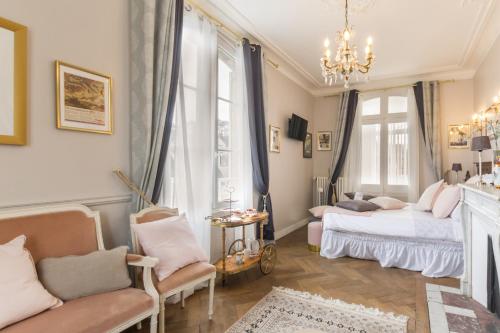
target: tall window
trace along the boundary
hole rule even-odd
[[[407,191],[410,180],[410,154],[408,116],[408,98],[406,90],[394,90],[382,93],[362,96],[360,113],[361,171],[360,183],[364,190],[379,193],[399,193]]]

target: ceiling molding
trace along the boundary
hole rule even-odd
[[[489,22],[492,15],[492,10],[495,0],[487,0],[478,14],[478,15],[468,42],[463,52],[462,58],[458,65],[463,68],[469,61],[472,57],[478,50],[477,46],[479,43],[481,37]]]
[[[467,69],[458,69],[449,71],[425,73],[414,75],[404,75],[374,79],[364,83],[356,83],[351,85],[350,89],[358,89],[362,91],[366,89],[381,89],[381,90],[398,85],[409,85],[419,81],[427,81],[438,80],[440,81],[451,80],[455,81],[472,79],[475,74],[475,70]],[[325,97],[338,95],[346,90],[342,85],[338,86],[334,86],[325,88],[315,89],[312,92],[313,96],[318,97]]]

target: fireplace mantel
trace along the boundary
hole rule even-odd
[[[464,250],[465,270],[461,280],[461,289],[464,294],[474,299],[486,307],[488,307],[488,301],[491,297],[492,289],[488,280],[491,275],[488,271],[488,238],[491,238],[491,242],[496,265],[496,273],[500,272],[500,190],[497,190],[492,186],[469,185],[461,184],[462,192],[461,198],[462,206],[462,216],[464,236]],[[496,274],[498,280],[499,274]]]

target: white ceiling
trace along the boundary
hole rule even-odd
[[[474,50],[483,29],[495,0],[373,0],[373,4],[363,11],[350,14],[350,20],[356,33],[354,40],[361,52],[364,48],[366,38],[371,35],[374,40],[374,49],[376,60],[370,75],[371,80],[383,79],[432,73],[470,69]],[[327,37],[334,41],[335,32],[343,28],[343,9],[339,0],[209,0],[216,6],[229,13],[232,19],[294,67],[318,89],[324,86],[320,71],[319,60],[323,50],[323,40]]]

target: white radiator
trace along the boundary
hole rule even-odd
[[[329,178],[327,177],[316,177],[313,182],[313,205],[316,206],[327,205],[327,195],[329,182]]]

